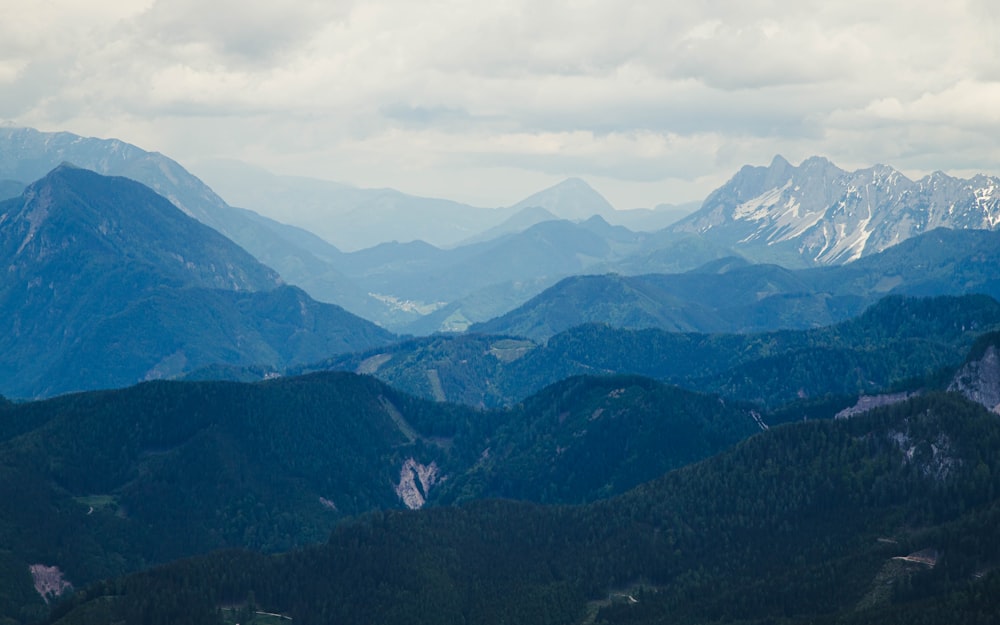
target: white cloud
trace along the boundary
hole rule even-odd
[[[328,23],[345,17],[346,4],[319,0],[300,0],[294,3],[250,2],[243,0],[214,0],[209,3],[199,0],[157,0],[152,6],[135,19],[137,36],[152,42],[178,59],[194,65],[221,63],[265,68],[291,58],[300,47]]]
[[[976,82],[964,79],[936,93],[924,93],[915,99],[904,102],[894,97],[874,101],[863,112],[869,115],[874,125],[883,123],[898,124],[938,124],[973,130],[995,129],[1000,126],[1000,82]]]
[[[233,0],[158,0],[142,3],[57,1],[18,4],[0,25],[0,116],[30,125],[119,138],[184,159],[213,155],[249,159],[267,167],[496,204],[512,201],[505,192],[568,175],[593,176],[618,187],[703,194],[746,162],[765,163],[777,152],[793,160],[821,153],[844,165],[885,162],[901,168],[984,169],[995,167],[1000,136],[1000,34],[995,3],[985,0],[915,6],[901,0],[787,3],[770,0],[688,2],[584,0],[454,0],[349,2]],[[457,193],[456,172],[477,183]],[[691,198],[649,196],[645,205]]]

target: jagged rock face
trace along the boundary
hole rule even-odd
[[[985,350],[981,358],[967,363],[958,371],[948,390],[961,393],[971,400],[981,404],[996,413],[1000,414],[1000,352],[995,345],[990,345]]]
[[[670,228],[675,232],[692,232],[704,235],[759,260],[800,259],[803,265],[839,264],[881,251],[906,239],[939,227],[958,229],[996,229],[1000,222],[1000,179],[981,175],[968,180],[953,178],[939,171],[914,182],[891,167],[880,165],[852,172],[842,170],[823,158],[813,156],[796,168],[779,156],[767,167],[745,167],[725,185],[711,194],[700,210]]]

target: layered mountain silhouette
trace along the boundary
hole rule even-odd
[[[287,283],[302,286],[316,299],[340,305],[367,318],[376,318],[385,307],[329,264],[328,257],[340,254],[339,250],[307,232],[275,221],[248,210],[231,206],[210,188],[175,161],[160,153],[150,152],[120,140],[84,137],[66,132],[42,132],[30,128],[0,127],[0,178],[19,181],[22,186],[43,176],[64,161],[105,175],[122,176],[140,182],[166,198],[186,214],[218,231],[245,249],[261,262],[277,271]]]
[[[581,180],[572,179],[538,193],[516,207],[483,209],[445,200],[410,196],[391,189],[361,189],[305,178],[276,176],[257,169],[223,164],[218,179],[226,193],[267,213],[308,226],[312,232],[233,206],[174,160],[115,139],[86,138],[69,133],[48,133],[26,128],[1,128],[0,133],[0,179],[9,179],[0,188],[0,197],[18,195],[26,182],[39,178],[64,160],[103,174],[125,176],[145,184],[173,202],[178,208],[233,240],[266,265],[275,269],[287,283],[299,286],[320,301],[338,304],[354,313],[396,330],[424,332],[460,328],[510,310],[567,274],[562,258],[578,253],[571,240],[564,249],[555,238],[540,240],[526,230],[542,221],[597,212],[616,216],[605,199]],[[528,251],[544,262],[530,267],[529,275],[507,270],[514,278],[491,283],[497,267],[509,262],[511,248]],[[618,259],[629,252],[618,247],[612,256],[596,258],[585,255],[572,265],[571,273]],[[413,244],[436,251],[439,261],[428,265],[409,255]],[[438,287],[443,265],[463,265],[458,272],[449,267],[449,297],[442,302]],[[426,243],[453,244],[470,238],[486,245],[464,245],[457,254]],[[348,255],[329,241],[342,242],[347,250],[385,242],[374,255],[364,249]],[[526,237],[492,253],[493,237]],[[452,306],[448,313],[421,322],[421,318],[440,304]],[[526,219],[507,222],[506,227],[481,235],[518,211]],[[560,257],[555,266],[544,261],[549,251]],[[388,285],[381,277],[404,276]]]
[[[612,223],[649,231],[664,227],[695,208],[691,206],[618,211],[596,190],[580,178],[569,178],[531,195],[511,206],[484,208],[444,199],[415,196],[392,189],[369,189],[298,176],[280,176],[238,161],[205,158],[190,167],[228,201],[311,231],[345,251],[356,251],[391,241],[407,243],[418,239],[442,249],[477,242],[521,231],[542,221],[561,219],[580,221],[598,215]]]
[[[9,396],[27,397],[130,384],[140,380],[170,376],[213,363],[284,365],[384,343],[392,337],[388,332],[333,305],[319,304],[298,289],[283,285],[277,274],[219,233],[193,219],[147,187],[126,178],[104,176],[64,164],[27,187],[22,196],[0,202],[0,253],[6,276],[0,289],[0,345],[0,391]]]
[[[807,269],[787,269],[777,265],[751,264],[739,258],[713,262],[687,273],[626,276],[616,274],[577,276],[565,279],[509,313],[471,328],[475,331],[543,339],[580,324],[593,322],[628,328],[656,327],[676,331],[719,332],[749,332],[788,328],[807,328],[830,324],[857,314],[880,298],[892,294],[921,295],[954,295],[977,292],[1000,298],[1000,280],[995,269],[1000,261],[1000,232],[981,230],[952,230],[940,228],[849,264]]]
[[[574,375],[639,374],[736,401],[751,401],[771,409],[792,402],[840,396],[848,400],[860,393],[879,393],[903,379],[919,387],[927,377],[959,364],[981,334],[1000,327],[1000,302],[982,295],[917,298],[891,296],[883,299],[858,316],[833,325],[803,330],[777,330],[752,334],[680,332],[657,328],[627,329],[596,323],[576,326],[547,338],[544,342],[485,334],[440,335],[414,339],[360,354],[347,354],[304,368],[310,370],[331,368],[373,375],[401,390],[423,397],[478,406],[513,405],[547,385]]]
[[[349,221],[369,211],[403,229],[414,205],[426,211],[419,232],[443,231],[468,243],[448,249],[423,241],[389,242],[347,254],[319,236],[232,206],[172,160],[118,141],[0,128],[0,385],[0,424],[0,619],[6,622],[297,622],[740,623],[993,622],[997,613],[1000,468],[1000,397],[1000,240],[996,178],[961,180],[937,173],[915,182],[885,166],[847,173],[821,158],[744,168],[689,218],[656,234],[625,229],[608,203],[582,180],[569,180],[511,207],[465,218],[496,227],[477,238],[454,219],[465,205],[327,185],[296,198],[335,193],[358,202],[339,216]],[[524,306],[463,333],[404,339],[288,284],[298,284],[422,332],[466,326],[538,294]],[[291,552],[275,558],[248,551],[213,553],[124,578],[96,581],[221,547]],[[48,612],[68,584],[92,587]],[[300,180],[268,180],[279,196]],[[205,381],[229,374],[258,383]]]
[[[120,141],[84,138],[67,133],[45,133],[23,128],[3,128],[0,133],[0,189],[7,196],[64,160],[102,173],[126,176],[147,184],[190,215],[224,234],[317,300],[334,303],[396,331],[419,334],[461,330],[512,310],[559,280],[572,275],[614,272],[627,276],[688,271],[708,261],[732,256],[794,268],[845,263],[877,252],[938,227],[957,229],[994,229],[1000,221],[997,205],[998,180],[983,175],[964,181],[939,172],[914,182],[886,165],[847,173],[821,157],[809,158],[796,168],[779,156],[767,167],[744,167],[727,183],[711,194],[698,211],[659,232],[632,232],[605,228],[599,224],[637,224],[659,220],[666,211],[617,211],[584,181],[572,178],[503,209],[480,209],[453,202],[408,196],[390,189],[360,189],[322,181],[275,175],[229,164],[218,177],[238,197],[272,205],[271,214],[301,210],[317,234],[230,205],[176,162]],[[351,249],[380,240],[386,243],[347,254],[330,243],[334,234],[352,239]],[[584,236],[599,239],[580,246]]]

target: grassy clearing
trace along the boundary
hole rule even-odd
[[[102,494],[100,495],[92,495],[80,497],[74,497],[74,500],[85,506],[91,507],[95,510],[118,506],[118,501],[117,497],[113,495]]]

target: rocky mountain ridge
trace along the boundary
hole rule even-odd
[[[696,233],[729,246],[753,259],[800,266],[840,264],[876,253],[914,236],[941,227],[956,229],[996,229],[1000,222],[1000,178],[981,175],[968,179],[955,178],[939,171],[914,181],[891,167],[882,164],[848,173],[822,157],[811,157],[796,167],[778,155],[768,167],[746,166],[705,200],[701,209],[670,227],[673,232]]]
[[[961,393],[971,400],[982,405],[993,412],[1000,414],[1000,333],[993,333],[983,337],[970,356],[956,374],[947,390]]]

